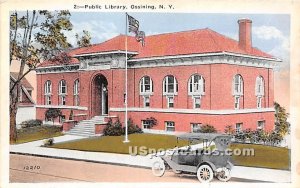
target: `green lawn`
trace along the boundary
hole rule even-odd
[[[258,167],[269,168],[278,169],[289,170],[290,168],[290,150],[286,148],[275,147],[269,146],[260,145],[248,144],[231,144],[231,149],[237,148],[241,149],[246,148],[253,148],[254,150],[255,155],[253,156],[245,156],[239,155],[241,156],[234,155],[232,158],[233,163],[236,165],[247,166]]]
[[[184,140],[179,140],[177,144],[176,136],[167,135],[145,134],[130,134],[129,137],[130,143],[123,143],[124,136],[104,136],[100,137],[83,139],[69,142],[55,144],[51,147],[57,148],[79,150],[84,151],[105,152],[116,153],[129,154],[129,146],[137,146],[138,148],[141,146],[145,146],[149,149],[154,149],[156,150],[161,148],[166,150],[167,149],[173,148],[176,146],[182,147],[180,146],[188,145],[188,142]]]
[[[188,145],[188,142],[184,140],[179,140],[178,144],[175,136],[167,135],[145,134],[130,134],[129,137],[130,143],[123,144],[124,136],[106,136],[91,138],[84,139],[61,143],[55,144],[50,147],[56,148],[78,150],[84,151],[103,152],[129,154],[129,146],[138,146],[136,147],[145,146],[148,148],[157,149],[161,148],[166,149],[173,148],[177,145],[179,147],[186,145]],[[285,170],[290,169],[290,152],[287,148],[283,148],[260,145],[246,144],[232,144],[231,147],[233,149],[237,148],[241,149],[246,148],[253,148],[255,152],[253,156],[238,156],[236,155],[232,156],[232,161],[235,165],[248,166],[268,168],[281,169]]]
[[[17,140],[15,144],[19,144],[34,141],[49,138],[55,137],[63,135],[59,127],[47,126],[40,126],[36,127],[24,128],[17,130]]]

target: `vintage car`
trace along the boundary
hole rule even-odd
[[[188,146],[185,148],[176,148],[172,150],[165,155],[161,156],[157,155],[156,159],[152,166],[152,171],[153,175],[160,177],[164,175],[166,169],[172,169],[174,173],[196,174],[199,181],[202,182],[210,182],[214,176],[221,181],[227,181],[231,178],[230,173],[233,166],[229,161],[230,157],[225,150],[229,147],[231,140],[231,135],[212,133],[185,133],[187,134],[178,135],[176,139],[185,139],[190,141]],[[197,145],[189,145],[194,142],[198,142],[198,148],[191,148]]]

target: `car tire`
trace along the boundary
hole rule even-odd
[[[204,165],[206,164],[202,165],[198,168],[197,172],[197,176],[198,180],[202,183],[209,183],[213,178],[214,174],[212,168],[208,165]]]
[[[216,176],[218,180],[225,182],[229,181],[231,177],[230,170],[227,168],[223,168],[222,171],[217,174],[217,176]]]
[[[155,176],[160,177],[164,175],[166,169],[165,165],[163,161],[155,161],[152,165],[152,174]]]

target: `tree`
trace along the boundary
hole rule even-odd
[[[225,127],[224,132],[227,134],[232,135],[236,133],[235,129],[233,129],[232,125],[229,125]]]
[[[286,109],[276,102],[274,103],[275,111],[275,131],[279,133],[281,137],[283,137],[288,133],[290,132],[290,123],[286,121],[289,115],[286,111]]]
[[[53,108],[48,109],[45,113],[45,117],[48,119],[52,119],[53,123],[54,126],[54,119],[61,116],[62,114],[61,110],[59,109]]]
[[[156,125],[157,125],[157,120],[153,117],[149,117],[151,118],[146,118],[146,120],[145,120],[149,126],[149,128],[151,128]]]
[[[90,33],[86,30],[83,30],[83,34],[80,38],[79,34],[76,34],[75,36],[77,40],[77,45],[80,47],[86,47],[91,45],[91,37]]]
[[[73,28],[70,19],[71,15],[69,11],[64,10],[52,12],[44,10],[40,11],[32,10],[34,11],[18,12],[16,11],[10,15],[10,66],[15,58],[20,61],[20,67],[16,81],[10,84],[10,142],[15,142],[17,138],[16,125],[16,115],[19,102],[19,97],[21,90],[20,82],[30,71],[35,70],[40,63],[47,60],[64,64],[68,64],[70,62],[70,58],[67,53],[61,53],[72,46],[68,43],[63,31],[69,31]],[[27,66],[28,70],[26,72],[24,67]]]

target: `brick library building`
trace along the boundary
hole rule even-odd
[[[127,36],[127,52],[125,45],[126,35],[120,35],[99,44],[95,44],[88,47],[74,49],[69,52],[73,59],[67,66],[56,63],[44,62],[37,70],[37,103],[36,107],[37,118],[47,121],[45,117],[45,111],[50,108],[56,108],[61,109],[63,115],[55,120],[57,124],[63,124],[65,131],[71,131],[75,124],[91,128],[89,134],[100,134],[108,118],[114,119],[119,118],[123,125],[125,121],[125,77],[127,73],[128,117],[146,132],[193,132],[206,123],[212,125],[220,132],[224,132],[225,127],[231,125],[237,132],[248,128],[270,130],[274,129],[274,86],[273,69],[280,60],[252,46],[252,21],[248,19],[238,20],[239,34],[238,41],[225,36],[207,28],[203,29],[161,34],[146,36],[144,46],[137,42],[135,37]],[[147,120],[152,117],[157,120],[156,126],[150,127]],[[128,70],[125,69],[126,51]]]

